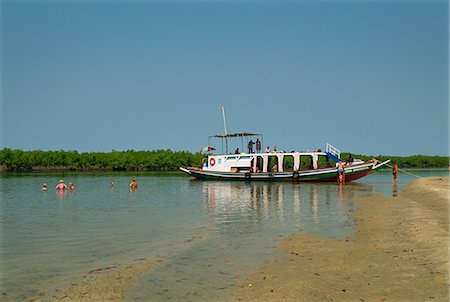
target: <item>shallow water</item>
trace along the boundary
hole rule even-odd
[[[180,173],[54,173],[2,174],[0,178],[1,193],[0,290],[2,301],[28,300],[32,298],[48,299],[81,280],[89,271],[115,264],[127,265],[138,259],[164,259],[164,264],[139,277],[129,292],[126,300],[181,300],[186,301],[229,300],[237,282],[261,264],[278,256],[275,252],[282,238],[296,232],[319,235],[328,238],[344,238],[352,233],[354,227],[352,217],[355,207],[353,200],[375,192],[391,195],[401,193],[401,185],[415,177],[405,174],[400,174],[398,191],[393,193],[390,171],[380,171],[357,182],[341,186],[335,184],[210,182],[195,181]],[[51,189],[61,178],[76,185],[75,191],[61,194]],[[422,176],[448,175],[448,170],[409,170]],[[128,185],[131,177],[136,177],[139,185],[137,192],[129,192]],[[48,192],[41,192],[40,187],[45,182],[51,186]],[[109,181],[115,181],[115,189],[109,187]]]

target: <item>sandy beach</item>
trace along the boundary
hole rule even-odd
[[[282,256],[280,260],[267,263],[241,282],[239,288],[234,294],[236,299],[242,301],[427,301],[449,301],[449,177],[433,177],[413,181],[407,185],[394,197],[375,195],[356,201],[358,208],[355,214],[355,234],[343,240],[328,240],[312,236],[297,234],[285,239],[282,243],[280,249]]]

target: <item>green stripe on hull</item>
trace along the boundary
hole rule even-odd
[[[270,181],[293,181],[297,182],[302,181],[335,181],[338,177],[338,173],[336,169],[328,172],[323,170],[314,170],[306,171],[292,172],[266,173],[251,173],[253,174],[245,173],[216,172],[194,171],[191,170],[191,175],[199,179],[210,180],[227,180]],[[349,181],[360,178],[373,172],[371,164],[367,166],[350,168],[346,168],[345,176],[349,178]],[[351,177],[355,175],[355,179]]]

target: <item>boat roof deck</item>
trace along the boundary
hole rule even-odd
[[[235,153],[225,154],[209,155],[212,156],[250,156],[248,155],[255,156],[275,156],[282,155],[286,156],[303,155],[321,155],[326,156],[327,154],[326,152],[320,151],[296,151],[292,152],[272,152],[252,153],[246,153],[244,152],[236,154]]]

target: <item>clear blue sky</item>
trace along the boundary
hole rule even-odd
[[[165,149],[195,151],[208,144],[208,136],[224,133],[220,107],[225,106],[229,132],[255,132],[264,134],[264,145],[277,144],[279,150],[302,150],[320,148],[329,142],[346,151],[371,155],[449,155],[449,46],[448,1],[439,0],[406,1],[147,1],[2,1],[1,8],[1,147],[25,149],[96,151]]]

